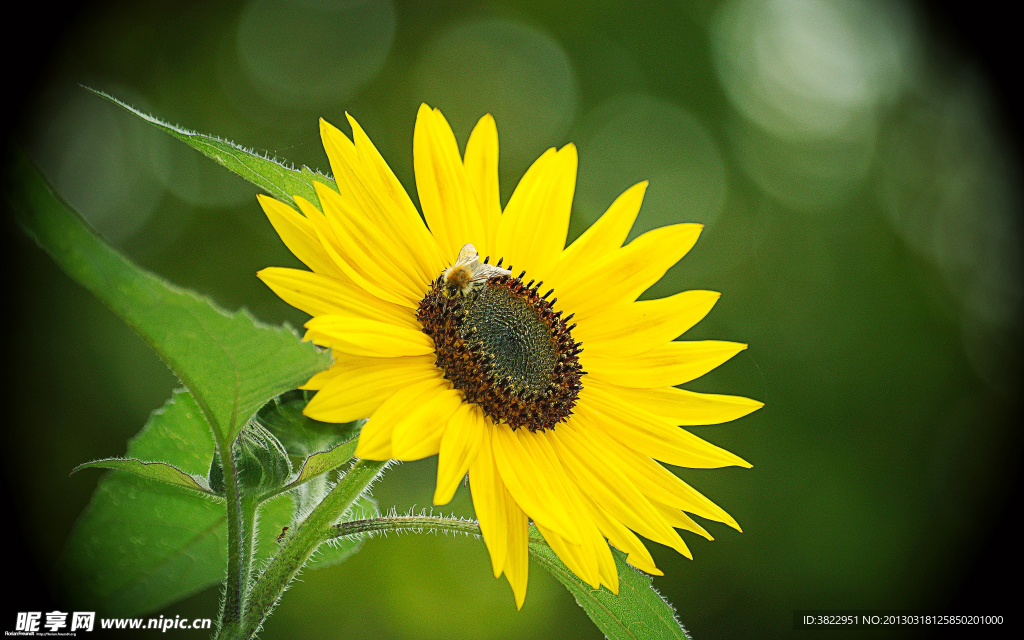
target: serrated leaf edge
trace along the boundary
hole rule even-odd
[[[68,475],[72,475],[84,469],[91,468],[98,468],[124,472],[169,486],[175,487],[202,494],[220,501],[225,499],[211,490],[206,478],[186,472],[174,465],[163,461],[145,461],[137,458],[123,457],[109,457],[95,460],[80,464],[73,469]],[[144,466],[163,466],[171,468],[184,478],[188,478],[196,486],[168,482],[156,477],[135,471],[131,467],[113,466],[108,463],[119,462],[138,463]]]

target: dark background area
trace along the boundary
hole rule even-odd
[[[526,137],[501,174],[505,198],[530,159],[550,144],[579,143],[581,174],[571,235],[576,235],[601,212],[595,208],[629,185],[613,165],[588,164],[588,151],[619,135],[630,153],[627,130],[597,124],[610,109],[660,118],[662,102],[636,103],[637,94],[683,107],[718,146],[726,190],[697,251],[659,287],[658,296],[691,287],[723,291],[723,301],[697,336],[750,341],[752,357],[713,374],[694,389],[748,395],[769,403],[760,415],[701,434],[753,461],[754,469],[683,475],[740,518],[745,535],[715,529],[716,543],[694,543],[694,563],[653,550],[666,575],[656,583],[698,638],[814,636],[790,629],[793,609],[916,609],[934,613],[997,613],[1014,623],[1015,590],[1006,586],[1021,558],[1010,521],[1017,500],[1020,402],[1020,306],[987,314],[986,294],[1011,302],[1020,297],[1020,102],[1016,23],[1003,5],[909,4],[933,99],[969,76],[968,117],[980,130],[958,134],[957,141],[983,138],[997,167],[1000,243],[984,238],[968,249],[996,256],[1009,244],[1013,258],[997,264],[999,286],[961,297],[957,286],[985,279],[948,265],[915,242],[871,197],[891,172],[905,169],[877,152],[855,186],[825,184],[820,192],[846,192],[838,199],[796,189],[771,170],[750,169],[732,136],[735,112],[750,120],[712,63],[710,28],[726,3],[701,2],[680,10],[658,3],[643,17],[632,3],[606,2],[580,15],[538,3],[398,4],[392,56],[419,61],[444,32],[465,22],[495,20],[528,25],[565,47],[579,86],[571,121],[547,139]],[[4,265],[9,276],[4,457],[9,579],[16,584],[5,607],[5,629],[13,629],[13,611],[67,609],[67,590],[53,570],[56,553],[96,480],[65,473],[79,461],[123,452],[123,443],[164,399],[175,381],[116,320],[66,278],[4,217]],[[201,54],[217,46],[193,46],[217,29],[190,29],[189,20],[227,21],[237,9],[214,10],[193,3],[90,4],[61,11],[42,4],[24,6],[19,38],[4,41],[9,76],[5,140],[26,147],[47,172],[47,122],[58,119],[71,81],[106,88],[161,117],[326,169],[315,139],[315,115],[339,122],[346,108],[362,121],[410,192],[414,193],[409,156],[414,107],[421,99],[439,102],[465,144],[458,95],[418,95],[437,90],[422,62],[411,80],[390,60],[352,96],[335,105],[257,104],[262,122],[237,123],[222,96],[211,96]],[[308,574],[304,587],[293,590],[264,637],[446,637],[446,617],[429,611],[453,605],[443,596],[422,593],[450,587],[455,594],[481,587],[497,594],[490,623],[517,637],[599,637],[567,595],[534,568],[527,609],[516,615],[504,585],[492,584],[478,542],[406,538],[373,543],[338,571]],[[133,259],[173,281],[211,295],[228,308],[247,306],[268,321],[302,322],[249,276],[262,265],[291,264],[250,197],[203,205],[203,192],[168,194],[166,185],[151,189],[159,202],[137,235],[112,240]],[[915,115],[922,102],[919,79],[879,106],[878,139],[908,130],[930,151],[933,120]],[[401,466],[377,498],[403,507],[429,503],[433,463]],[[600,58],[588,68],[588,40],[596,31],[614,41],[625,71]],[[331,596],[376,570],[378,576],[361,586],[376,603],[354,616],[360,593]],[[213,589],[182,604],[180,610],[215,617]],[[798,144],[768,157],[775,163],[817,158]],[[142,56],[134,29],[153,31],[152,59]],[[648,225],[672,221],[664,203],[653,199]],[[985,199],[972,219],[955,223],[978,225],[997,215]],[[879,631],[877,637],[932,637],[930,630]],[[784,523],[807,518],[817,508],[819,527],[799,530]],[[963,168],[937,162],[947,185]],[[818,299],[799,287],[839,287]],[[890,336],[881,346],[856,346],[865,337]],[[128,132],[136,126],[110,107],[110,115]],[[631,86],[627,61],[648,80]],[[826,250],[829,258],[807,265],[799,259]],[[822,343],[834,334],[846,338],[841,349]],[[144,78],[174,78],[160,91]],[[223,170],[201,167],[197,184]],[[921,474],[930,474],[927,491],[916,484]],[[436,579],[414,579],[412,572],[439,574]],[[229,181],[212,188],[245,190]],[[805,329],[806,341],[786,332]],[[399,620],[377,624],[375,614]]]

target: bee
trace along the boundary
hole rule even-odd
[[[467,244],[462,247],[455,263],[443,272],[442,276],[446,285],[459,293],[464,297],[487,282],[489,278],[501,275],[510,275],[511,271],[492,265],[480,262],[477,250],[472,244]]]

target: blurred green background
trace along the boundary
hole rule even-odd
[[[344,111],[356,116],[415,199],[411,149],[415,111],[422,100],[443,110],[463,146],[476,119],[490,111],[498,121],[504,199],[533,159],[549,146],[576,142],[581,160],[570,237],[577,237],[625,188],[645,178],[652,182],[633,235],[664,224],[693,220],[707,225],[698,246],[646,295],[659,296],[690,288],[724,292],[712,314],[685,337],[748,341],[750,349],[688,388],[755,397],[768,405],[747,419],[694,431],[754,463],[754,468],[678,472],[738,518],[745,533],[711,525],[714,543],[690,536],[693,562],[652,543],[652,554],[667,575],[654,581],[697,638],[783,637],[792,633],[793,609],[870,608],[1009,614],[975,608],[971,593],[984,588],[1016,476],[1021,302],[1019,168],[987,79],[936,31],[916,4],[862,0],[727,0],[723,2],[449,2],[251,0],[239,3],[93,3],[51,44],[53,59],[27,103],[19,134],[57,190],[107,238],[138,263],[231,309],[246,306],[264,321],[303,324],[305,317],[276,298],[253,274],[267,265],[297,266],[257,206],[254,187],[77,85],[95,86],[164,119],[327,171],[316,118],[347,128]],[[58,606],[74,588],[50,577],[68,533],[95,486],[96,474],[66,475],[81,461],[118,454],[177,383],[143,342],[22,238],[13,253],[13,329],[2,462],[13,504],[12,526],[28,541],[24,552]],[[405,536],[372,541],[342,566],[305,573],[268,623],[264,638],[595,638],[601,636],[558,583],[534,565],[526,605],[517,614],[506,582],[494,580],[479,540]],[[382,506],[429,506],[437,460],[432,459],[393,468],[374,493]],[[163,613],[216,618],[217,588]],[[450,507],[457,514],[473,514],[464,488]],[[887,629],[871,637],[923,634],[923,630]]]

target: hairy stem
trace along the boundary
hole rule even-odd
[[[357,535],[396,532],[428,533],[438,531],[447,531],[478,536],[482,535],[477,521],[450,516],[387,516],[376,518],[350,521],[333,525],[327,539],[343,538]],[[535,544],[548,545],[542,536],[531,526],[528,541]]]
[[[342,538],[356,535],[406,531],[415,532],[421,532],[426,530],[446,531],[481,536],[479,523],[473,520],[451,517],[417,516],[391,516],[345,522],[334,525],[328,537],[333,538]]]
[[[242,619],[249,583],[257,503],[241,495],[234,456],[230,454],[221,456],[221,462],[224,473],[225,494],[227,511],[228,545],[228,564],[225,588],[220,615],[218,637],[229,638],[234,636]],[[231,450],[230,445],[221,449]]]
[[[265,570],[252,587],[238,637],[249,638],[255,635],[286,589],[319,545],[327,539],[335,523],[383,470],[387,463],[359,459],[299,525],[280,548]]]

